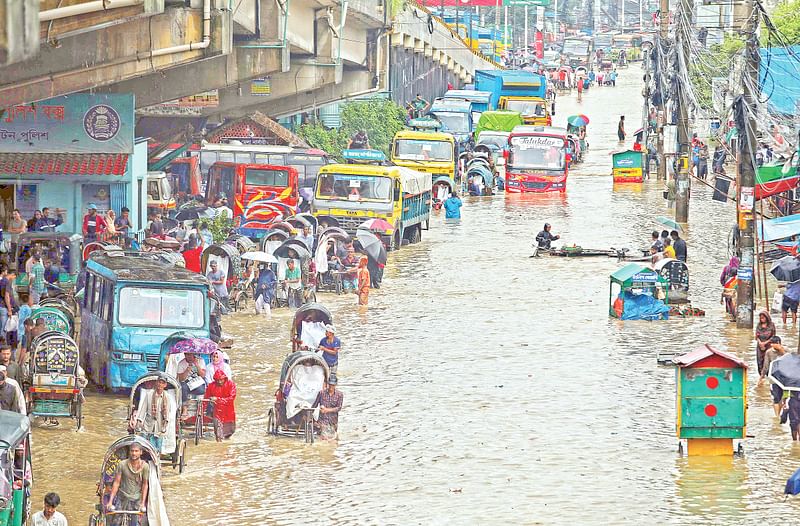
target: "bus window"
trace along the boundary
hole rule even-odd
[[[234,155],[235,161],[236,163],[240,163],[247,164],[251,162],[251,154],[248,152],[235,152]]]
[[[245,181],[246,185],[263,186],[288,187],[289,183],[289,175],[288,171],[284,170],[254,169],[246,169]]]

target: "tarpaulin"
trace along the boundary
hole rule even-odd
[[[764,241],[772,241],[789,238],[794,235],[800,235],[800,214],[790,215],[791,216],[780,217],[773,219],[764,219],[762,228],[761,222],[757,222],[759,238]]]
[[[800,98],[800,85],[795,81],[800,74],[800,63],[798,59],[800,55],[800,45],[786,48],[781,47],[775,48],[760,48],[760,81],[762,94],[768,99],[768,107],[771,112],[792,115],[797,112],[797,103]]]

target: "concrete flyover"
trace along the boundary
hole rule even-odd
[[[392,99],[402,105],[419,93],[429,100],[441,95],[449,82],[457,87],[467,83],[471,83],[476,70],[500,68],[498,64],[471,50],[464,41],[441,20],[425,8],[419,5],[407,4],[406,8],[394,18],[392,26],[390,62],[390,82]]]

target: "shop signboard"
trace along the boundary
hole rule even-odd
[[[0,153],[69,153],[82,154],[87,153],[132,154],[134,146],[134,94],[72,94],[35,103],[8,107],[0,113]]]

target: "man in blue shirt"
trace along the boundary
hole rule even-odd
[[[783,299],[781,308],[782,312],[782,320],[784,324],[786,324],[787,318],[787,314],[790,310],[792,313],[792,323],[796,324],[797,320],[798,304],[800,301],[800,282],[794,282],[788,284],[783,295]]]
[[[462,203],[455,191],[451,192],[451,193],[449,198],[444,201],[443,205],[445,209],[446,213],[445,218],[450,219],[460,219],[461,217],[460,210]]]
[[[55,228],[63,223],[62,217],[58,214],[56,218],[51,218],[49,214],[50,210],[47,206],[42,209],[42,217],[36,220],[34,227],[34,231],[40,231],[51,232],[55,231]]]
[[[323,351],[323,357],[329,367],[330,373],[335,375],[338,365],[338,356],[341,346],[341,342],[335,335],[335,328],[331,325],[326,325],[325,329],[326,329],[325,337],[321,340],[318,346],[319,350]]]

